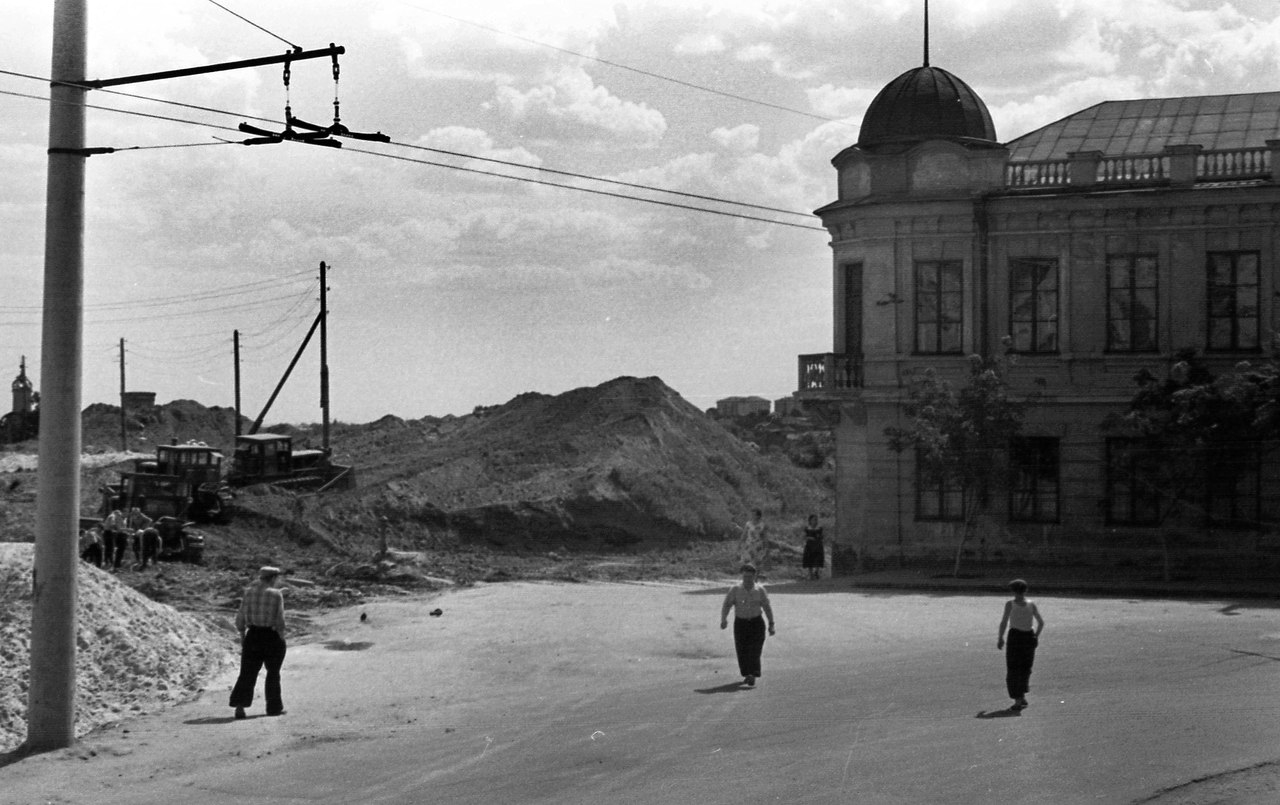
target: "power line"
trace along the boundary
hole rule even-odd
[[[814,113],[731,93],[624,64],[581,53],[526,37],[442,12],[405,3],[412,8],[484,30],[580,58],[692,89],[751,104],[799,115],[826,122],[849,126],[853,125],[843,120],[827,117]]]
[[[827,231],[821,227],[800,225],[756,216],[752,216],[682,204],[552,182],[430,161],[413,159],[364,149],[347,147],[343,150],[449,169],[612,197],[649,203],[681,209],[817,231]],[[467,159],[501,164],[569,176],[586,180],[623,186],[737,206],[812,218],[810,213],[774,208],[743,202],[596,177],[467,154],[396,142],[391,142],[397,146],[442,153]],[[90,108],[235,132],[240,135],[239,130],[217,124],[88,104]],[[0,89],[0,93],[53,102],[47,98]],[[209,110],[219,114],[232,115],[236,113],[219,110]],[[149,99],[161,103],[169,103],[162,99]]]
[[[315,279],[312,271],[300,271],[281,277],[255,281],[246,283],[231,291],[208,291],[154,298],[146,301],[128,301],[87,304],[83,307],[87,311],[101,311],[163,306],[236,296],[261,292],[269,287],[294,285],[297,277],[305,276]],[[42,310],[41,306],[0,306],[0,311],[30,312]]]
[[[582,179],[631,188],[666,193],[673,195],[701,200],[728,204],[812,219],[812,214],[744,202],[732,201],[715,197],[604,178],[539,166],[474,155],[426,146],[415,145],[392,140],[389,144],[402,147],[447,155],[467,159],[498,164],[569,177]]]
[[[705,213],[802,229],[826,232],[826,228],[793,223],[755,216],[647,198],[602,190],[574,186],[489,171],[389,154],[358,148],[343,148],[344,151],[366,154],[378,157],[450,169],[464,172],[510,179],[540,185],[572,190],[614,198],[637,201],[656,205]]]
[[[224,11],[258,29],[283,42],[296,50],[301,49],[297,45],[289,41],[258,24],[222,5],[214,0],[207,0],[211,3]]]

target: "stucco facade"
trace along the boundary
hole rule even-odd
[[[798,397],[833,423],[837,448],[835,542],[867,564],[898,557],[943,556],[955,550],[957,518],[946,490],[921,488],[912,455],[890,451],[884,428],[900,424],[905,380],[911,371],[931,367],[962,382],[969,354],[992,355],[1009,338],[1017,358],[1012,382],[1030,391],[1034,378],[1045,380],[1044,397],[1030,411],[1021,455],[1027,473],[1005,501],[993,500],[980,520],[978,550],[1003,558],[1144,553],[1152,548],[1152,526],[1141,514],[1141,491],[1116,476],[1118,446],[1100,428],[1106,415],[1123,410],[1135,390],[1133,375],[1143,367],[1161,374],[1175,349],[1196,348],[1217,371],[1272,354],[1272,335],[1280,331],[1280,295],[1275,268],[1280,246],[1280,161],[1280,92],[1261,95],[1105,103],[1003,145],[982,129],[920,133],[878,125],[879,141],[862,141],[835,156],[838,199],[817,211],[831,236],[834,296],[832,353],[800,356]],[[1280,478],[1266,465],[1230,505],[1259,523],[1280,517]],[[1201,522],[1182,522],[1184,545],[1212,548],[1222,540]],[[1241,116],[1228,114],[1230,107],[1248,108],[1247,130],[1235,137]],[[1130,134],[1115,134],[1130,119]]]

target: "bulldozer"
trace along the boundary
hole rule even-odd
[[[294,449],[291,436],[272,433],[252,433],[236,437],[236,446],[227,477],[227,483],[234,487],[265,483],[296,490],[321,491],[349,488],[355,484],[353,467],[332,463],[330,451],[318,449]]]

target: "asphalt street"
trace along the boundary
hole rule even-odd
[[[1029,709],[1010,712],[996,630],[1005,596],[862,592],[818,582],[771,586],[779,633],[765,643],[763,680],[752,690],[739,685],[730,633],[717,628],[725,584],[491,584],[419,601],[382,601],[322,615],[310,642],[291,645],[284,669],[285,717],[264,718],[259,698],[246,721],[233,721],[225,700],[234,676],[228,674],[190,704],[94,733],[69,749],[27,758],[0,769],[2,803],[405,803],[1049,803],[1193,802],[1194,791],[1280,758],[1280,611],[1272,601],[1165,601],[1038,596],[1031,592],[1047,622],[1033,672]],[[1275,802],[1239,793],[1232,802]]]

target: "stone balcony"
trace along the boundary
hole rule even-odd
[[[798,393],[802,395],[809,394],[820,396],[824,394],[836,394],[861,389],[863,382],[862,361],[860,356],[830,353],[798,355]]]

